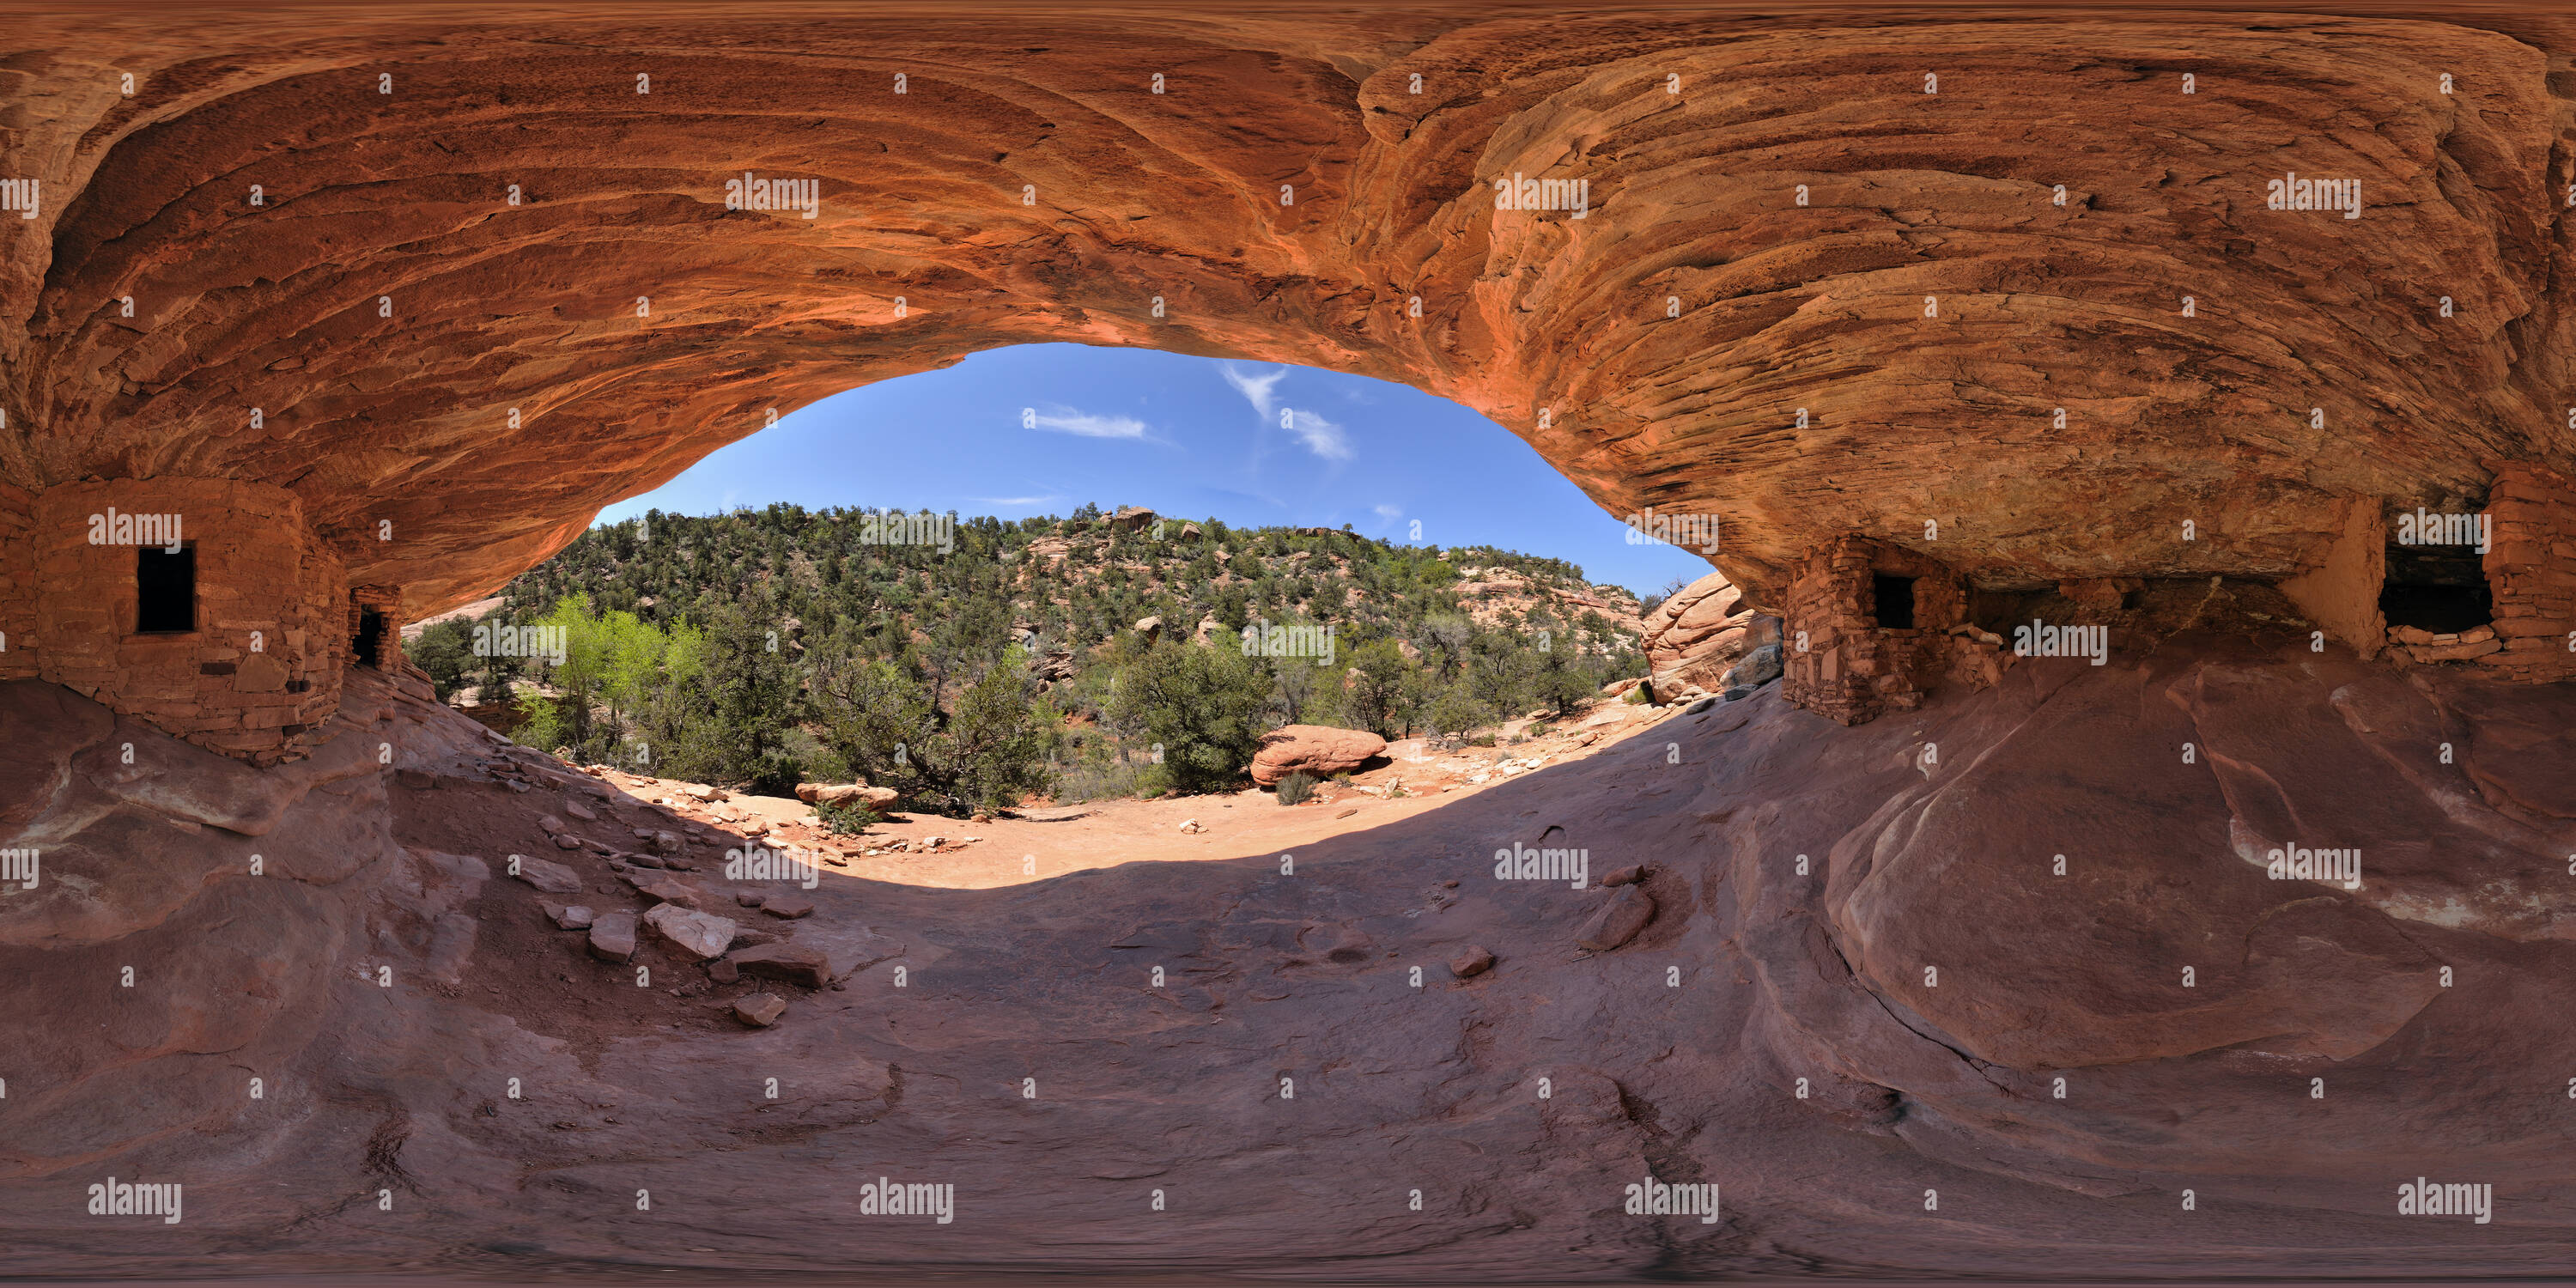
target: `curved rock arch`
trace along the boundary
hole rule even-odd
[[[1732,577],[1776,593],[1793,559],[1845,531],[1917,544],[1923,519],[1941,521],[1940,557],[1982,583],[2215,572],[2275,579],[2322,565],[2348,500],[2475,491],[2495,458],[2564,462],[2565,317],[2546,287],[2565,265],[2552,52],[2472,26],[2371,19],[1804,22],[1407,14],[1365,20],[894,16],[840,22],[466,17],[434,29],[397,17],[303,31],[287,19],[234,18],[181,37],[137,22],[51,22],[16,60],[18,136],[51,194],[7,247],[8,475],[38,487],[86,477],[215,476],[290,487],[363,585],[397,586],[411,616],[474,598],[560,544],[595,512],[811,398],[1006,342],[1059,338],[1298,362],[1404,381],[1494,415],[1608,507],[1721,513]],[[2263,181],[2297,169],[2360,179],[2365,218],[2263,209]],[[819,179],[819,217],[723,209],[726,177]],[[1586,179],[1586,213],[1494,211],[1496,175]],[[2168,539],[2189,516],[2219,539]]]

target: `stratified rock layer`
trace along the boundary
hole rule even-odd
[[[647,20],[500,6],[205,14],[13,18],[5,88],[12,171],[42,181],[33,219],[0,218],[1,474],[32,490],[92,477],[206,476],[289,488],[359,586],[399,587],[406,622],[487,594],[619,500],[814,398],[1002,344],[1061,339],[1303,363],[1406,381],[1493,415],[1614,512],[1719,516],[1727,572],[1767,604],[1796,557],[1845,531],[1918,546],[1987,586],[2122,576],[2290,575],[2321,566],[2351,502],[2454,506],[2484,493],[2496,458],[2571,463],[2569,262],[2560,78],[2576,36],[2567,20],[2467,9],[2450,19],[2195,13],[1829,18],[1412,9],[1234,18],[959,5],[853,14],[670,8]],[[2293,175],[2355,181],[2360,214],[2267,208],[2267,183]],[[1580,210],[1498,209],[1493,182],[1582,182]],[[767,180],[814,181],[812,207],[757,199]]]

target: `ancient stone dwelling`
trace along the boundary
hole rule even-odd
[[[2468,519],[2485,523],[2485,550],[2458,542],[2420,543],[2372,504],[2355,506],[2356,523],[2328,554],[2326,567],[2284,582],[2281,588],[2333,638],[2368,658],[2387,650],[2402,664],[2464,664],[2502,681],[2540,683],[2576,679],[2576,485],[2551,470],[2525,463],[2497,463],[2492,491],[2477,512],[2450,511],[2455,532]],[[1851,534],[1827,544],[1798,563],[1783,600],[1783,693],[1789,701],[1850,726],[1918,706],[1928,694],[1948,684],[1969,692],[1992,683],[2017,660],[2005,638],[1972,622],[1969,580],[1925,553]],[[2134,577],[2065,582],[2060,588],[2085,620],[2102,621],[2143,583]]]
[[[1848,725],[1865,722],[1891,710],[1913,710],[1947,673],[1958,669],[1977,686],[1991,681],[1995,646],[1978,638],[1967,621],[1967,580],[1939,562],[1902,547],[1848,535],[1825,546],[1800,564],[1786,593],[1783,632],[1783,695],[1790,701]]]
[[[257,483],[214,479],[163,479],[74,482],[33,492],[0,484],[0,679],[40,677],[199,745],[262,765],[301,755],[316,727],[339,708],[342,670],[352,660],[390,670],[400,667],[398,594],[385,588],[351,587],[343,561],[307,522],[304,506],[294,492]]]

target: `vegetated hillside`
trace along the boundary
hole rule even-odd
[[[469,683],[495,693],[518,678],[514,734],[532,746],[778,791],[802,779],[863,779],[898,790],[917,807],[967,812],[1051,793],[1072,797],[1235,787],[1262,734],[1285,723],[1332,724],[1388,735],[1463,733],[1538,709],[1568,713],[1612,680],[1643,674],[1636,599],[1619,587],[1589,585],[1574,564],[1485,547],[1407,548],[1328,528],[1246,528],[1086,506],[1071,516],[1004,520],[775,505],[702,518],[659,513],[594,529],[510,584],[490,617],[435,623],[408,647],[445,695]],[[536,624],[562,630],[563,658],[536,657],[492,628]]]

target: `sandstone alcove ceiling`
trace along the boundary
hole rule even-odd
[[[1617,514],[1647,507],[1724,516],[1722,567],[1775,594],[1791,560],[1843,531],[1914,544],[1985,583],[2144,575],[2285,577],[2322,564],[2347,502],[2481,488],[2491,458],[2566,462],[2567,318],[2548,286],[2566,267],[2557,27],[2342,17],[1823,19],[1395,10],[1362,18],[1294,10],[1228,23],[1167,11],[1018,13],[998,30],[964,12],[891,9],[843,22],[672,10],[653,21],[467,12],[433,23],[393,10],[308,30],[285,10],[177,26],[129,17],[17,18],[9,157],[44,186],[36,214],[3,231],[8,477],[38,487],[89,477],[214,476],[290,488],[363,585],[398,587],[408,617],[483,595],[618,500],[812,398],[1005,343],[1065,339],[1320,365],[1408,382],[1494,415]],[[2363,215],[2265,209],[2266,182],[2294,172],[2357,179]],[[1488,183],[1509,175],[1585,180],[1585,212],[1496,211]],[[726,181],[813,180],[817,212],[725,209]]]

